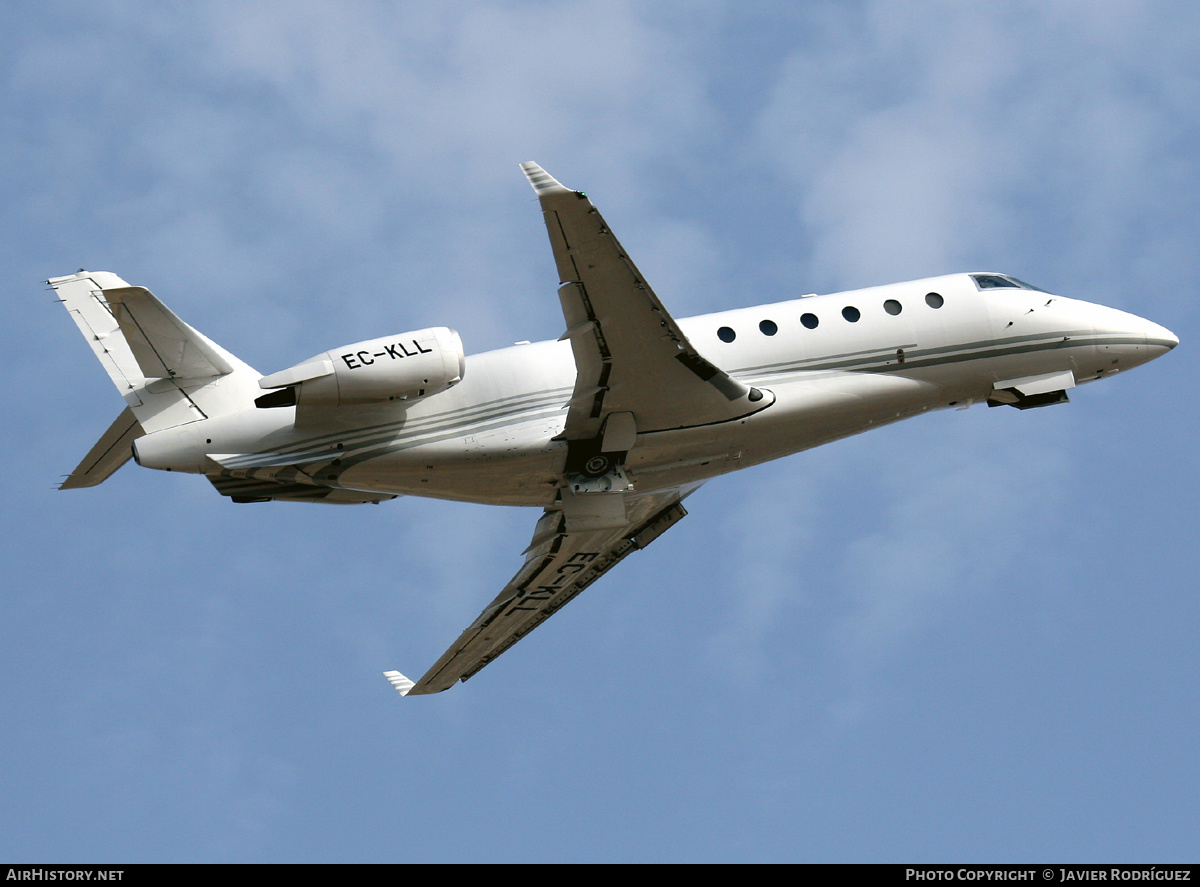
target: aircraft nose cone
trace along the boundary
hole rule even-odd
[[[1164,349],[1163,353],[1172,349],[1179,343],[1178,337],[1169,330],[1162,326],[1147,321],[1147,343],[1152,346],[1157,346]]]
[[[1169,352],[1179,343],[1178,337],[1165,327],[1143,318],[1138,318],[1139,322],[1137,332],[1145,337],[1145,345],[1147,353],[1146,360],[1152,360]]]
[[[1090,310],[1095,331],[1099,337],[1097,345],[1100,357],[1121,369],[1128,369],[1155,359],[1165,354],[1176,346],[1180,340],[1170,330],[1145,318],[1126,312],[1101,306],[1092,306]]]
[[[1165,353],[1175,347],[1179,340],[1171,331],[1158,324],[1139,316],[1123,312],[1119,312],[1115,325],[1119,332],[1126,335],[1144,339],[1145,343],[1153,348],[1161,349],[1156,354]]]

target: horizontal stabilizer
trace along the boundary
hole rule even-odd
[[[414,682],[406,677],[398,671],[393,670],[382,673],[401,696],[406,696],[414,685]]]
[[[132,457],[132,442],[145,433],[130,408],[126,407],[65,481],[59,486],[60,490],[90,487],[100,484],[114,473]]]
[[[135,285],[103,290],[103,295],[114,315],[140,369],[147,378],[161,377],[183,379],[210,377],[229,374],[234,369],[213,343],[181,320],[146,288]]]

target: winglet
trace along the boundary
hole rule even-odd
[[[520,166],[539,198],[553,194],[565,194],[574,192],[562,185],[535,162],[522,162]]]
[[[406,696],[416,683],[406,677],[398,671],[385,671],[382,673],[401,696]]]

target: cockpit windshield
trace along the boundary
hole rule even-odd
[[[971,277],[979,290],[1005,288],[1011,288],[1047,292],[1041,288],[1009,275],[989,274],[972,274]]]

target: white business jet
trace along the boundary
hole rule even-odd
[[[687,514],[681,501],[708,479],[929,411],[984,403],[1024,409],[1066,403],[1068,390],[1150,361],[1179,343],[1169,330],[1132,314],[1052,294],[1004,273],[963,273],[675,320],[665,308],[586,195],[563,186],[533,162],[522,168],[540,199],[556,264],[566,330],[560,339],[465,356],[458,334],[447,328],[426,329],[350,344],[265,377],[186,324],[144,287],[131,286],[110,272],[83,272],[49,280],[128,405],[63,485],[64,489],[98,485],[132,456],[144,467],[204,475],[233,502],[376,503],[402,494],[542,508],[520,571],[418,682],[392,670],[384,675],[403,696],[440,692],[474,675],[630,553],[643,548]]]

